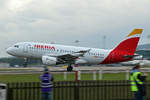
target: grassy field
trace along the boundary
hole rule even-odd
[[[40,78],[40,74],[15,74],[17,75],[13,74],[11,75],[0,75],[0,82],[5,82],[3,83],[12,82],[38,82],[40,81],[39,76]],[[126,80],[126,73],[104,73],[103,76],[103,80]],[[81,74],[81,80],[93,80],[93,74],[91,73],[87,73],[89,74],[83,73],[85,74]],[[53,74],[54,76],[55,81],[64,81],[64,74]],[[75,74],[67,74],[67,80],[65,81],[71,81],[75,80]],[[146,80],[150,80],[150,73],[148,73],[148,79]],[[99,80],[99,74],[97,74],[96,77],[97,80]]]

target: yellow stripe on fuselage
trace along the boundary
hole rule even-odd
[[[134,35],[141,34],[143,30],[144,29],[134,29],[127,37],[133,36]]]

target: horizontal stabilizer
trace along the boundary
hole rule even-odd
[[[122,57],[127,58],[132,58],[132,60],[143,60],[143,56],[141,55],[135,54],[137,55],[126,55]]]
[[[122,57],[127,58],[131,58],[139,56],[142,56],[140,55],[126,55]]]

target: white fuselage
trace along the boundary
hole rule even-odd
[[[65,54],[74,54],[72,53],[77,52],[82,50],[86,50],[90,49],[90,51],[86,53],[85,53],[83,57],[80,57],[80,59],[84,60],[86,63],[91,64],[100,64],[108,55],[111,51],[112,50],[107,50],[92,48],[83,47],[69,46],[53,44],[36,43],[30,42],[21,42],[23,43],[18,43],[7,49],[7,53],[14,56],[28,58],[37,58],[41,59],[43,55],[44,56],[46,55],[53,56],[57,56]],[[39,46],[41,47],[38,47]]]

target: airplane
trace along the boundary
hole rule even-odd
[[[145,66],[149,66],[150,64],[150,60],[142,59],[144,60],[136,60],[124,62],[119,63],[124,66],[132,66],[136,65]]]
[[[136,57],[140,55],[135,54],[135,51],[137,47],[140,37],[142,33],[143,29],[134,29],[126,38],[125,40],[124,40],[117,46],[113,49],[106,50],[104,49],[93,48],[83,47],[72,46],[53,44],[42,43],[30,42],[21,42],[17,43],[10,47],[6,50],[7,53],[13,56],[26,58],[26,59],[30,58],[34,58],[41,59],[43,64],[46,65],[50,65],[67,64],[67,71],[71,71],[73,70],[73,66],[71,65],[80,64],[110,64],[127,61],[133,60]]]
[[[146,60],[150,60],[150,49],[137,49],[135,53],[143,56],[143,59],[141,60],[145,59]]]

